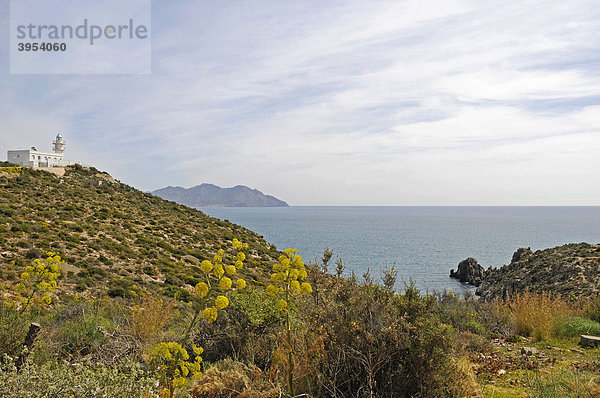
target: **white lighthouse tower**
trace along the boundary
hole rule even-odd
[[[66,142],[63,139],[60,133],[58,134],[57,134],[56,138],[53,142],[53,148],[55,153],[58,154],[62,155],[65,149]]]
[[[27,166],[37,168],[43,168],[62,167],[75,164],[77,162],[71,161],[65,161],[63,158],[66,143],[63,139],[60,132],[52,142],[54,152],[52,153],[38,151],[34,146],[29,149],[7,150],[7,158],[8,162],[23,166]]]

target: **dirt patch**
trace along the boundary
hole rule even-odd
[[[65,168],[63,167],[50,167],[44,168],[46,167],[41,167],[36,169],[40,170],[45,171],[56,175],[60,177],[64,176],[65,172]]]

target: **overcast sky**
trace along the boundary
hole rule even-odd
[[[68,143],[65,156],[105,170],[123,182],[146,191],[170,185],[188,187],[206,182],[222,186],[247,185],[282,199],[293,205],[600,205],[600,8],[597,1],[456,1],[452,0],[386,1],[261,0],[241,1],[153,1],[152,6],[152,73],[148,75],[11,75],[9,65],[9,1],[0,1],[0,62],[0,158],[5,159],[7,149],[35,146],[49,151],[56,132],[61,132]]]

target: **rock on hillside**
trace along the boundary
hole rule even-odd
[[[579,297],[600,293],[600,245],[596,244],[578,243],[580,244],[570,244],[533,252],[528,249],[519,249],[513,256],[511,263],[500,268],[488,271],[484,281],[475,293],[485,299],[508,296],[514,293],[528,291],[547,291],[564,295],[572,294]]]
[[[212,184],[202,184],[197,186],[186,189],[181,187],[168,187],[156,190],[152,192],[155,196],[191,207],[288,207],[287,203],[272,196],[261,193],[263,192],[240,185],[230,188],[222,188]]]

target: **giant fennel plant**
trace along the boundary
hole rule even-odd
[[[52,300],[49,294],[55,291],[57,287],[57,279],[61,274],[61,266],[63,262],[58,254],[53,252],[47,252],[47,259],[35,259],[32,265],[27,266],[20,276],[21,281],[15,287],[20,294],[20,296],[15,303],[19,308],[20,314],[23,314],[28,307],[33,303],[37,303],[41,308],[51,304]]]
[[[154,363],[161,379],[162,384],[165,388],[161,396],[172,398],[176,389],[186,385],[191,378],[198,378],[202,377],[201,366],[203,348],[192,345],[195,357],[192,361],[186,348],[191,332],[201,317],[208,323],[212,323],[217,319],[219,312],[225,310],[229,304],[228,293],[234,290],[241,290],[246,288],[246,281],[238,276],[238,270],[243,267],[246,257],[244,250],[248,250],[248,245],[241,242],[237,239],[233,239],[232,243],[235,254],[231,264],[224,263],[225,250],[219,249],[212,262],[208,260],[201,261],[200,267],[205,280],[196,284],[191,304],[193,311],[193,317],[185,332],[181,343],[173,342],[162,342],[152,348],[150,354],[151,362]]]
[[[287,358],[286,377],[288,392],[291,397],[295,397],[294,374],[294,350],[292,340],[292,326],[290,317],[289,304],[291,301],[295,300],[298,295],[312,293],[312,286],[306,281],[308,274],[302,258],[297,249],[287,248],[278,259],[278,263],[273,265],[273,272],[271,275],[271,283],[266,288],[266,293],[277,300],[275,304],[277,309],[285,313],[285,325]]]

